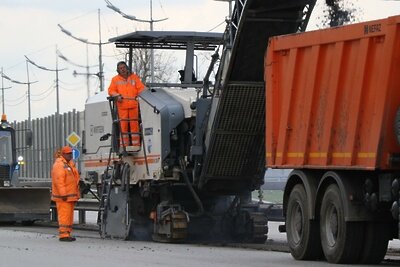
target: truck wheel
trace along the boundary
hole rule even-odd
[[[363,245],[363,237],[364,223],[352,222],[345,222],[344,215],[344,206],[342,202],[339,187],[335,184],[331,184],[326,190],[322,201],[320,213],[320,229],[321,243],[324,254],[328,262],[333,263],[354,263],[358,261],[360,256]]]
[[[364,243],[363,251],[361,257],[360,264],[379,264],[384,258],[386,254],[388,246],[388,242],[390,237],[390,230],[391,228],[389,224],[382,223],[376,222],[366,222],[366,227]]]
[[[316,222],[310,220],[309,210],[307,206],[307,196],[303,185],[297,184],[293,189],[290,194],[287,207],[286,222],[287,239],[290,250],[293,257],[298,260],[312,260],[321,258],[322,254],[318,225]]]

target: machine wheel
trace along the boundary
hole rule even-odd
[[[390,225],[384,223],[374,222],[366,222],[366,227],[364,243],[363,251],[361,256],[360,263],[363,264],[379,264],[383,260],[385,256],[387,251],[390,232]]]
[[[266,216],[262,213],[258,212],[254,212],[251,214],[252,230],[252,242],[261,244],[266,242],[268,235],[268,220]]]
[[[344,205],[341,199],[340,190],[336,184],[329,185],[325,192],[322,202],[320,213],[320,228],[321,242],[324,254],[328,262],[333,263],[356,263],[359,259],[363,245],[363,237],[364,223],[352,222],[346,222],[344,216]]]
[[[232,226],[232,235],[237,242],[246,243],[257,243],[262,244],[267,240],[268,234],[268,220],[266,216],[261,212],[253,212],[246,210],[242,210],[238,215],[232,218],[232,222],[234,222]]]
[[[187,237],[188,217],[187,213],[183,211],[170,208],[162,217],[156,220],[154,230],[152,237],[154,241],[166,243],[181,242],[185,241]]]
[[[287,239],[290,250],[293,257],[298,260],[311,260],[320,258],[322,255],[322,251],[320,241],[318,224],[310,220],[310,216],[307,204],[307,196],[303,185],[297,184],[293,189],[290,194],[287,207],[286,222]]]

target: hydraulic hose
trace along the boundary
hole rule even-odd
[[[190,182],[189,178],[186,172],[185,164],[183,159],[181,157],[179,158],[180,168],[181,166],[180,171],[181,172],[186,183],[195,201],[198,206],[199,210],[194,214],[189,214],[189,215],[194,217],[203,215],[204,213],[204,209],[203,205],[201,201]]]

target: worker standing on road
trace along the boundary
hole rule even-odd
[[[52,175],[52,199],[56,204],[58,216],[59,232],[59,240],[68,242],[75,241],[75,237],[71,237],[75,204],[79,200],[80,196],[79,184],[80,176],[76,167],[72,159],[72,148],[68,146],[64,146],[60,150],[56,152],[56,158],[52,168],[51,177]]]
[[[129,71],[126,63],[122,61],[117,63],[117,69],[118,75],[113,77],[108,90],[108,94],[111,96],[118,97],[117,107],[121,126],[122,138],[121,143],[125,146],[131,145],[135,147],[140,146],[140,136],[136,134],[131,135],[132,144],[129,143],[129,137],[126,133],[130,132],[133,133],[139,133],[139,114],[137,96],[144,90],[145,86],[137,75]]]

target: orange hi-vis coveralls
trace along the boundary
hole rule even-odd
[[[118,111],[118,115],[120,119],[121,129],[122,134],[129,132],[135,133],[139,133],[139,126],[138,119],[139,115],[138,106],[138,102],[135,98],[143,91],[145,87],[138,76],[133,73],[129,75],[127,79],[120,75],[114,76],[108,89],[108,93],[110,96],[114,96],[118,94],[122,96],[122,100],[117,102]],[[131,136],[133,146],[140,146],[140,136],[135,134]],[[129,136],[125,134],[123,137],[123,143],[125,146],[129,145]],[[130,131],[128,130],[130,126]]]
[[[73,161],[71,159],[68,163],[61,155],[55,161],[53,165],[52,172],[52,199],[56,204],[58,214],[59,234],[59,238],[69,237],[71,236],[73,221],[74,207],[80,196],[79,184],[80,176],[78,171]]]

